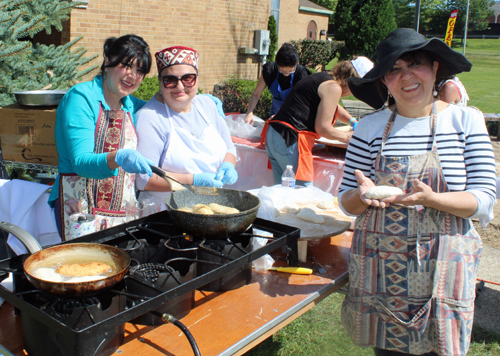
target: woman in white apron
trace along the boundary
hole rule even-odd
[[[225,184],[234,184],[238,177],[235,167],[236,159],[236,151],[223,117],[218,114],[216,104],[209,97],[202,95],[196,96],[198,89],[198,66],[199,56],[198,52],[190,48],[177,46],[164,49],[155,54],[158,69],[160,90],[144,107],[138,114],[137,132],[138,136],[138,151],[182,183],[220,188]],[[140,193],[139,200],[149,199],[160,203],[165,210],[165,198],[170,192],[170,187],[163,179],[155,175],[151,178],[146,175],[139,175],[136,184]]]
[[[414,30],[401,28],[392,32],[377,46],[378,62],[363,78],[352,78],[347,81],[354,96],[380,110],[365,116],[359,124],[348,146],[343,179],[339,193],[339,202],[344,212],[357,217],[352,242],[349,265],[349,287],[341,312],[342,323],[355,344],[373,348],[376,356],[417,355],[466,355],[469,347],[473,321],[476,277],[482,246],[480,238],[472,225],[471,218],[477,218],[485,225],[493,218],[492,210],[496,200],[495,159],[482,113],[474,108],[460,107],[435,99],[434,87],[440,68],[455,73],[471,70],[471,62],[436,37],[428,41]],[[402,195],[373,199],[366,198],[367,189],[382,185],[398,187],[403,191]]]
[[[94,214],[98,228],[106,228],[125,222],[125,201],[135,201],[134,181],[136,173],[152,174],[149,161],[135,150],[137,141],[134,125],[134,115],[146,102],[131,95],[139,86],[151,67],[151,57],[147,43],[141,37],[134,35],[126,35],[119,38],[108,38],[104,44],[104,61],[101,67],[102,75],[98,75],[93,81],[77,84],[66,93],[58,107],[55,131],[56,144],[58,152],[58,175],[48,202],[55,207],[56,220],[63,240],[71,238],[70,229],[72,213]]]

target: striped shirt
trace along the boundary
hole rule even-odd
[[[439,113],[436,133],[437,149],[444,176],[450,191],[468,191],[475,195],[478,201],[478,210],[473,217],[492,217],[492,209],[496,201],[496,185],[495,160],[491,143],[485,124],[483,114],[477,109],[470,107],[459,107],[455,105],[450,105]],[[367,115],[360,122],[349,144],[346,155],[343,179],[339,191],[339,197],[344,191],[357,188],[357,181],[354,175],[354,170],[358,169],[373,180],[374,176],[374,164],[380,149],[383,133],[392,112],[387,108]],[[409,118],[397,115],[391,132],[386,142],[382,156],[392,157],[411,156],[429,152],[432,147],[432,138],[429,117],[415,118]]]

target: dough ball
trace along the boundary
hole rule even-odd
[[[214,213],[211,209],[207,207],[205,208],[206,207],[202,207],[195,211],[198,214],[209,215],[213,215]]]
[[[193,212],[197,212],[199,209],[203,208],[210,209],[207,205],[203,204],[196,204],[193,208]]]
[[[235,214],[240,212],[239,210],[235,208],[217,204],[218,203],[211,203],[210,205],[209,203],[209,208],[216,214]]]
[[[304,208],[297,214],[297,218],[298,218],[302,220],[315,223],[320,224],[324,223],[324,218],[316,213],[313,209],[309,208]]]
[[[280,215],[280,210],[278,208],[274,208],[274,215],[275,217],[279,217]]]
[[[282,210],[286,213],[295,214],[299,213],[299,212],[301,209],[299,205],[295,204],[291,203],[293,204],[289,204],[285,205],[283,209]]]
[[[400,188],[391,186],[380,185],[380,186],[373,187],[369,189],[368,190],[365,195],[367,199],[381,199],[392,196],[405,194],[404,193]]]
[[[193,212],[193,208],[191,208],[187,206],[184,206],[176,210],[180,211],[192,213]]]
[[[334,199],[327,199],[329,200],[324,200],[319,202],[316,206],[321,209],[328,210],[328,209],[332,209],[336,206],[335,205]]]

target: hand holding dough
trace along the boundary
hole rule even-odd
[[[404,193],[400,188],[391,186],[382,185],[374,187],[370,188],[369,188],[365,195],[367,199],[381,199],[392,196],[405,194]]]
[[[292,203],[284,206],[282,210],[284,211],[282,212],[293,214],[298,214],[301,209],[299,205]]]
[[[320,224],[324,223],[325,219],[321,216],[316,214],[316,213],[313,209],[309,208],[304,208],[297,214],[297,218],[307,221],[315,223]]]

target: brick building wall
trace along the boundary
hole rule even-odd
[[[326,35],[320,38],[320,30],[328,30],[329,15],[320,14],[302,11],[299,12],[299,0],[286,0],[280,2],[280,8],[279,39],[279,48],[282,43],[292,40],[298,40],[307,38],[307,29],[310,21],[315,21],[318,29],[316,40],[322,39],[326,39]]]
[[[85,36],[76,46],[85,46],[88,50],[87,55],[99,54],[99,58],[95,59],[92,64],[102,64],[102,47],[105,39],[111,36],[117,37],[131,33],[141,36],[149,43],[152,54],[166,47],[180,45],[191,47],[200,52],[200,87],[204,93],[212,92],[214,84],[222,81],[229,76],[235,76],[239,78],[256,79],[260,71],[261,56],[238,54],[238,47],[254,47],[254,30],[266,29],[270,12],[270,0],[200,0],[196,1],[152,0],[90,0],[86,9],[74,9],[71,14],[71,18],[62,35],[62,39],[69,40],[79,36]],[[157,75],[155,63],[150,76]]]

